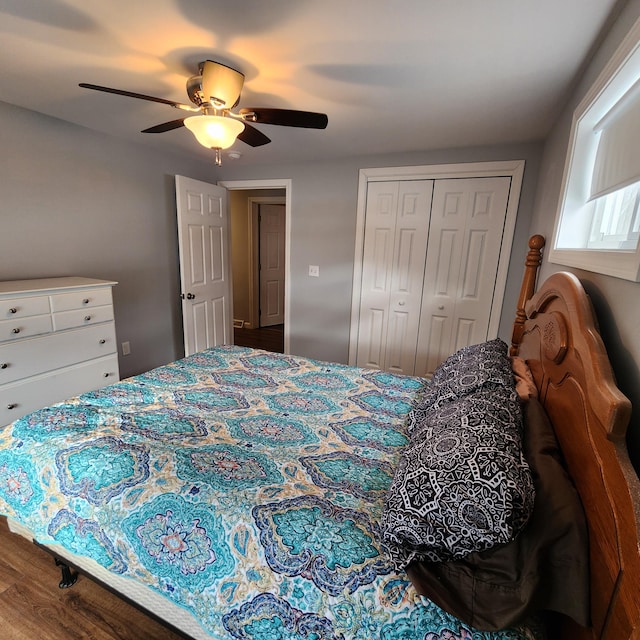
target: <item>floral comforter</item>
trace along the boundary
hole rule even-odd
[[[531,630],[520,628],[494,634],[473,631],[416,594],[404,575],[395,574],[379,543],[379,523],[384,497],[393,477],[394,466],[406,441],[405,417],[422,382],[417,379],[232,346],[210,349],[119,383],[30,414],[0,431],[0,512],[27,526],[41,543],[58,543],[75,553],[91,557],[112,572],[136,579],[192,613],[212,638],[350,640],[518,639],[535,637]]]

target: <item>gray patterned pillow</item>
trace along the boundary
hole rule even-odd
[[[512,374],[508,353],[508,345],[499,338],[482,343],[463,347],[447,358],[434,372],[432,382],[437,386],[447,385],[459,396],[477,389],[485,383],[489,382],[510,386]]]
[[[526,523],[532,510],[535,494],[531,474],[522,452],[522,417],[521,408],[511,377],[511,388],[505,385],[485,386],[437,406],[422,409],[423,422],[412,434],[410,443],[403,453],[387,496],[382,522],[383,540],[397,569],[405,568],[411,561],[449,561],[511,541]]]
[[[436,368],[429,384],[425,385],[425,390],[408,415],[407,428],[409,435],[425,421],[425,412],[448,402],[452,401],[483,388],[494,388],[498,386],[509,388],[514,387],[514,377],[506,343],[499,339],[489,341],[464,347],[454,353]]]

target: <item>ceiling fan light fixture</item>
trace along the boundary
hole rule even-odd
[[[244,74],[221,63],[207,60],[201,63],[202,92],[205,102],[210,102],[217,108],[224,108],[229,109],[234,107],[238,102],[245,78]]]
[[[243,122],[229,117],[209,115],[199,115],[185,118],[184,124],[194,135],[199,143],[205,147],[216,149],[226,149],[233,145],[238,135],[244,130],[245,126]]]

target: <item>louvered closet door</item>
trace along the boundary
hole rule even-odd
[[[486,340],[495,286],[511,181],[509,177],[439,180],[435,181],[429,236],[416,365],[415,375],[430,375],[447,356],[459,348]]]
[[[358,337],[356,362],[358,366],[410,374],[414,372],[418,333],[433,181],[429,180],[373,182],[368,184]]]

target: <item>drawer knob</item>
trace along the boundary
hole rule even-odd
[[[13,330],[12,328],[12,333],[15,334],[19,334],[20,332],[20,328],[14,328]]]
[[[110,373],[106,372],[108,373],[104,373],[104,377],[106,378],[110,376]]]
[[[91,316],[89,315],[88,315],[84,317],[84,320],[87,321],[91,320]]]
[[[10,403],[7,405],[7,409],[10,410],[14,409],[18,406],[17,405],[16,403]]]
[[[10,308],[9,311],[9,313],[14,314],[18,313],[17,312],[17,308]]]
[[[85,298],[86,299],[83,299],[82,303],[86,305],[87,304],[89,303],[89,299]]]
[[[1,369],[5,369],[9,367],[8,363],[1,363],[0,366]]]
[[[104,339],[100,339],[99,342],[101,344],[105,344],[106,342],[106,340]]]

